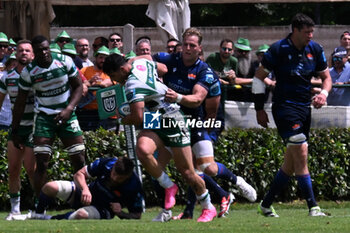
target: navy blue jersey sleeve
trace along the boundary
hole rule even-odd
[[[90,175],[90,176],[95,177],[106,175],[108,175],[110,174],[110,170],[113,168],[114,164],[117,160],[117,158],[102,158],[96,160],[87,166],[87,170]]]
[[[280,45],[281,41],[279,41],[271,45],[271,46],[268,50],[268,51],[264,53],[263,58],[261,63],[263,67],[269,70],[269,71],[273,71],[276,65],[277,65],[278,59],[278,52]]]
[[[312,44],[316,51],[315,50],[316,56],[316,64],[315,71],[318,72],[324,71],[328,67],[327,64],[327,60],[323,50],[322,46],[312,41],[313,42]]]
[[[198,75],[198,79],[197,84],[198,84],[205,88],[208,92],[209,94],[210,87],[216,82],[218,78],[214,71],[205,63],[203,62],[201,62],[200,69]]]
[[[153,56],[153,60],[164,64],[167,65],[170,63],[171,59],[171,55],[165,52],[160,52],[154,55]]]

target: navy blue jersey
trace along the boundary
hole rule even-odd
[[[207,97],[209,97],[221,95],[220,85],[218,76],[215,73],[207,64],[199,59],[190,67],[186,67],[183,62],[181,53],[172,54],[164,53],[157,53],[153,58],[157,61],[166,65],[168,69],[168,73],[162,78],[164,82],[168,87],[181,94],[188,95],[192,94],[194,85],[198,84],[208,91]],[[185,114],[194,118],[205,119],[204,103],[202,105],[196,108],[188,108],[181,105],[181,109]]]
[[[274,91],[273,102],[278,103],[291,103],[299,105],[310,105],[311,101],[311,78],[314,76],[318,76],[318,73],[327,69],[327,61],[322,47],[314,41],[310,41],[308,45],[301,50],[298,50],[293,44],[290,38],[291,34],[286,38],[281,40],[273,44],[265,54],[262,61],[262,65],[267,69],[274,72],[276,79],[276,86]]]
[[[90,204],[100,209],[104,208],[106,209],[110,209],[110,202],[116,202],[120,203],[123,208],[126,207],[129,212],[138,213],[143,211],[142,207],[143,193],[142,186],[140,181],[137,175],[133,173],[129,180],[128,180],[120,186],[110,187],[110,176],[113,166],[117,160],[117,158],[102,158],[94,161],[94,162],[87,166],[87,171],[89,175],[96,178],[93,182],[89,184],[89,188],[92,195],[92,203]]]

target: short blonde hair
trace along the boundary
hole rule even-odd
[[[201,45],[202,39],[202,35],[200,31],[198,31],[200,30],[194,27],[190,27],[192,28],[187,28],[183,34],[182,38],[183,38],[184,41],[185,37],[190,36],[196,36],[198,37],[198,41],[199,45]]]

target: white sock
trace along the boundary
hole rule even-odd
[[[11,212],[14,213],[19,213],[20,211],[20,196],[16,197],[14,197],[10,198],[11,208]]]
[[[160,186],[164,188],[168,188],[174,185],[174,184],[166,173],[162,172],[161,176],[157,178],[158,183],[159,181]]]
[[[216,208],[212,205],[210,195],[207,189],[206,190],[203,194],[202,194],[198,196],[196,194],[197,199],[200,203],[203,209],[209,209]]]

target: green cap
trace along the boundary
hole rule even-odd
[[[54,43],[50,44],[50,51],[56,53],[61,53],[61,50],[58,44],[57,43]]]
[[[242,38],[238,38],[237,42],[233,45],[237,48],[241,50],[247,51],[251,51],[250,43],[248,39]]]
[[[16,46],[16,42],[11,38],[9,40],[9,44],[13,46]]]
[[[72,39],[64,29],[62,32],[58,34],[55,40],[56,43],[59,39],[60,38],[66,38],[72,40]]]
[[[96,51],[94,55],[95,57],[99,54],[103,54],[108,56],[109,54],[110,56],[110,53],[109,49],[105,46],[100,47],[97,51]]]
[[[121,54],[120,50],[116,47],[111,49],[110,48],[110,52],[109,50],[110,54],[117,54],[121,55]]]
[[[16,59],[16,52],[15,52],[11,53],[11,54],[9,58],[12,59]]]
[[[137,56],[136,55],[133,51],[131,51],[125,55],[126,60],[127,59],[130,59]]]
[[[7,35],[5,33],[1,32],[0,33],[0,42],[4,42],[8,43],[9,42],[8,39]]]
[[[264,53],[269,49],[269,45],[265,44],[264,44],[260,46],[259,45],[257,52],[256,50],[256,54],[260,53]]]
[[[77,55],[77,54],[74,44],[70,43],[68,43],[64,45],[62,49],[62,54],[63,52],[73,55]]]

